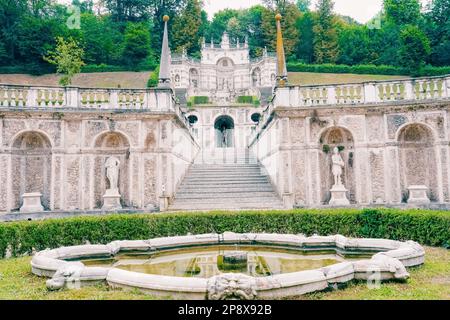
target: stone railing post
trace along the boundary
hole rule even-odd
[[[414,87],[412,81],[404,81],[405,91],[405,100],[414,100],[415,98],[414,91]]]
[[[106,108],[119,109],[119,103],[118,90],[111,90],[110,93],[109,104]]]
[[[445,88],[444,97],[449,98],[450,98],[450,77],[448,77],[444,80]]]
[[[375,103],[380,102],[379,96],[377,94],[377,88],[375,84],[376,83],[367,83],[365,84],[364,85],[364,99],[363,103]]]
[[[32,108],[37,106],[37,94],[38,90],[36,88],[30,87],[28,91],[27,99],[26,103],[26,107],[30,107]]]
[[[328,87],[327,88],[327,105],[333,105],[337,104],[336,93],[336,86],[330,86]]]
[[[79,102],[81,99],[81,97],[79,95],[79,91],[77,87],[66,87],[66,93],[65,91],[66,101],[66,106],[70,108],[78,108],[79,106]]]

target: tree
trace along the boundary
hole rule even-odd
[[[135,66],[137,65],[150,56],[151,52],[150,43],[150,31],[149,26],[143,23],[133,23],[129,22],[126,27],[124,37],[124,45],[123,58],[125,63],[129,66]]]
[[[317,4],[317,16],[316,23],[314,27],[315,38],[314,39],[314,43],[315,61],[320,64],[323,63],[335,63],[339,57],[338,40],[335,24],[335,19],[333,15],[333,11],[334,3],[330,0],[319,0]]]
[[[416,25],[418,22],[421,15],[420,11],[421,7],[419,0],[384,0],[384,8],[386,16],[388,21],[398,25],[399,26],[410,24]]]
[[[429,11],[426,15],[426,23],[425,27],[427,31],[427,34],[430,39],[432,48],[431,58],[430,63],[437,65],[450,65],[450,0],[433,0],[430,4]]]
[[[416,75],[420,74],[420,71],[423,66],[426,59],[431,52],[429,39],[426,36],[417,26],[412,25],[408,25],[401,31],[400,35],[402,46],[399,53],[400,57],[400,64],[404,67],[408,68],[412,75]]]
[[[311,0],[297,0],[296,3],[297,6],[300,11],[305,13],[310,11]]]
[[[73,76],[81,71],[81,67],[85,65],[83,61],[84,51],[75,40],[71,38],[66,41],[63,37],[58,37],[56,40],[57,45],[54,51],[49,51],[47,56],[44,56],[44,60],[57,67],[57,72],[63,75],[59,82],[63,86],[70,85],[72,80]]]
[[[314,18],[313,13],[308,11],[299,18],[297,22],[297,27],[299,31],[300,36],[297,48],[297,52],[296,54],[298,59],[302,60],[306,63],[312,63],[314,59]]]
[[[185,48],[190,55],[195,53],[198,54],[200,50],[201,35],[200,33],[202,21],[202,13],[201,2],[198,0],[188,0],[186,6],[181,13],[179,17],[175,17],[172,28],[172,36],[171,41],[176,52],[181,52]]]

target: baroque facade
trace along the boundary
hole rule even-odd
[[[258,191],[260,198],[251,203],[270,209],[275,200],[265,203],[273,189],[284,208],[344,205],[437,205],[445,207],[450,206],[450,76],[323,86],[289,86],[287,81],[279,20],[278,24],[278,61],[267,68],[257,65],[267,63],[263,59],[254,65],[249,62],[247,45],[232,47],[226,34],[220,47],[203,45],[204,63],[171,62],[167,33],[167,17],[163,44],[159,88],[143,90],[97,89],[0,85],[0,213],[45,211],[58,212],[62,211],[167,210],[180,194],[180,187],[185,188],[180,207],[198,202],[200,192],[207,192],[213,210],[221,198],[240,207],[239,196],[251,199]],[[242,95],[241,90],[259,89],[272,84],[274,67],[277,75],[272,99],[258,105],[241,103],[231,100],[215,100],[219,91]],[[253,153],[256,163],[251,166],[246,162],[237,167],[228,163],[212,169],[207,162],[216,155]],[[177,90],[184,89],[195,94],[211,92],[211,102],[204,105],[189,106],[181,104]],[[221,73],[222,61],[230,62],[232,73]],[[194,164],[196,173],[191,179],[191,189],[183,181],[190,175]],[[189,77],[192,69],[196,67],[198,78]],[[211,174],[208,182],[201,181],[202,174]],[[259,66],[262,78],[252,76]],[[246,173],[253,182],[240,181]],[[241,188],[229,181],[239,181]],[[231,161],[241,162],[236,155]],[[270,183],[263,183],[266,175]],[[212,187],[219,191],[211,194]]]

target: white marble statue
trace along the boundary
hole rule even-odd
[[[110,190],[118,190],[119,169],[120,163],[119,159],[115,157],[111,157],[106,160],[105,166],[106,170],[106,175],[109,181],[110,185]]]
[[[342,183],[342,179],[343,169],[345,165],[344,161],[341,156],[337,147],[335,147],[333,151],[332,160],[332,172],[334,179],[335,186],[340,186],[344,183]]]

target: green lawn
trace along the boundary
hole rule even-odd
[[[316,293],[299,297],[298,299],[320,300],[337,299],[439,299],[450,300],[450,250],[426,247],[426,264],[421,267],[410,269],[411,277],[406,283],[391,282],[382,284],[380,289],[368,289],[365,283],[352,283],[342,290]],[[78,290],[65,290],[54,292],[47,291],[44,278],[40,278],[31,274],[30,257],[24,257],[14,259],[0,260],[0,299],[53,300],[119,300],[123,299],[134,300],[152,299],[152,297],[142,294],[136,291],[130,292],[110,290],[105,284],[94,287],[88,287]]]

